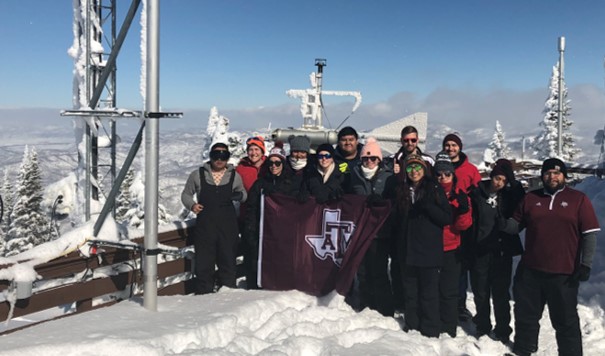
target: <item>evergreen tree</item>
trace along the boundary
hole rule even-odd
[[[120,223],[121,223],[127,220],[127,213],[133,206],[132,198],[133,198],[130,190],[134,180],[134,173],[132,169],[129,169],[120,187],[120,193],[116,200],[116,215],[115,220]]]
[[[573,161],[580,153],[580,149],[576,147],[573,137],[571,134],[570,129],[573,123],[569,118],[571,109],[570,102],[567,98],[567,88],[563,80],[562,90],[559,90],[559,72],[557,63],[553,68],[549,86],[549,95],[545,102],[543,113],[544,117],[540,124],[543,129],[533,142],[533,153],[538,159],[542,160],[552,157],[557,157],[564,161],[569,162]],[[562,155],[559,157],[558,136],[558,115],[559,111],[558,104],[560,92],[563,98],[562,107]]]
[[[491,141],[488,145],[489,150],[486,150],[486,153],[489,152],[489,157],[484,157],[490,159],[490,163],[494,162],[500,158],[509,158],[511,153],[509,148],[505,141],[505,135],[500,124],[497,119],[494,133]]]
[[[121,222],[125,222],[129,226],[137,228],[142,228],[144,224],[145,213],[144,206],[144,184],[141,172],[138,172],[133,178],[129,189],[131,200],[130,208],[124,212],[124,218]],[[172,216],[168,214],[166,208],[160,203],[158,203],[158,224],[169,224],[172,220]]]
[[[34,148],[30,151],[26,145],[24,155],[17,178],[17,182],[15,190],[15,201],[10,218],[11,219],[5,247],[6,255],[8,256],[17,254],[49,240],[51,236],[50,222],[47,216],[43,211],[41,205],[42,197],[41,174],[38,163],[38,157]]]
[[[10,216],[12,212],[14,203],[13,194],[14,194],[13,187],[8,174],[8,169],[5,169],[4,180],[2,186],[0,190],[0,195],[2,196],[3,212],[2,220],[0,223],[0,256],[4,256],[4,248],[11,220]]]

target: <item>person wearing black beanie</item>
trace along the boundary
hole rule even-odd
[[[566,168],[564,162],[556,158],[549,158],[542,163],[541,176],[544,188],[529,192],[516,209],[511,220],[525,229],[525,250],[518,265],[514,280],[513,291],[514,296],[515,332],[513,352],[518,355],[528,355],[538,350],[540,322],[545,305],[548,305],[551,323],[555,330],[559,355],[583,355],[582,335],[577,307],[579,284],[589,279],[596,246],[597,235],[601,229],[595,211],[589,198],[582,192],[566,185]]]

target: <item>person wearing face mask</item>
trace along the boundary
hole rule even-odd
[[[193,230],[193,242],[195,251],[194,280],[196,294],[205,294],[213,292],[215,288],[215,277],[219,287],[224,286],[232,288],[236,288],[236,255],[239,232],[236,213],[233,201],[245,201],[247,196],[240,176],[232,165],[228,163],[230,156],[227,145],[219,142],[212,145],[209,154],[211,160],[190,174],[181,195],[182,204],[197,215],[196,224]],[[215,265],[218,269],[215,275]]]
[[[360,304],[368,307],[379,312],[385,316],[394,316],[393,296],[388,272],[389,256],[391,244],[390,240],[391,235],[388,229],[389,224],[385,224],[373,240],[364,258],[358,274],[360,295],[361,299]],[[382,163],[383,155],[380,147],[375,138],[369,137],[361,150],[361,164],[353,167],[351,174],[351,193],[368,196],[367,204],[377,204],[385,202],[384,196],[385,186],[392,172],[386,169]]]
[[[522,256],[514,277],[513,290],[514,297],[515,333],[513,351],[516,355],[529,355],[538,350],[538,339],[541,319],[545,305],[548,305],[551,323],[555,330],[559,355],[583,355],[582,338],[577,308],[578,284],[589,279],[596,246],[596,237],[600,229],[598,220],[591,202],[585,194],[566,185],[567,169],[563,161],[556,158],[549,158],[543,162],[541,170],[543,188],[528,192],[515,211],[512,218],[507,220],[507,229],[510,221],[525,229],[525,251]]]
[[[513,256],[521,254],[523,250],[518,234],[507,234],[502,231],[505,225],[504,220],[512,216],[512,212],[523,198],[524,191],[514,191],[508,187],[519,187],[514,177],[511,162],[505,159],[498,159],[490,174],[490,180],[481,181],[477,187],[471,187],[470,195],[472,203],[473,215],[473,225],[469,232],[470,280],[476,307],[476,314],[472,319],[476,326],[476,338],[486,335],[507,345],[512,330],[510,326],[511,317],[510,308],[510,295],[509,291],[511,283]],[[491,310],[491,304],[494,308],[495,326],[492,333]]]
[[[273,148],[269,151],[269,154],[261,169],[262,175],[251,187],[247,201],[248,207],[243,235],[244,242],[247,246],[246,250],[248,254],[244,256],[244,263],[246,271],[246,282],[248,289],[258,289],[257,281],[260,225],[261,201],[264,195],[269,195],[277,193],[293,196],[297,195],[300,185],[298,178],[293,175],[291,170],[286,163],[286,155],[281,142],[277,142]]]
[[[290,149],[290,154],[287,158],[287,162],[293,173],[294,174],[302,177],[308,165],[309,159],[310,143],[310,139],[306,136],[295,136],[293,135],[288,138]]]

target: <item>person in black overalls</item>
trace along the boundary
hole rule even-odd
[[[230,156],[227,145],[221,143],[216,143],[210,148],[210,161],[191,173],[187,181],[181,196],[182,203],[197,215],[195,227],[193,231],[193,241],[196,255],[194,271],[195,294],[204,294],[213,292],[215,284],[215,264],[218,268],[216,275],[218,287],[225,286],[232,288],[236,288],[236,256],[239,232],[236,213],[232,200],[245,202],[246,194],[241,178],[232,165],[227,163]],[[197,202],[193,200],[194,194],[197,198]]]

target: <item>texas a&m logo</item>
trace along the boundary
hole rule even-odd
[[[305,240],[313,249],[316,256],[322,260],[324,260],[329,257],[333,260],[336,265],[340,266],[351,237],[356,227],[352,221],[340,221],[341,209],[324,209],[323,213],[322,228],[322,235],[305,235]]]

